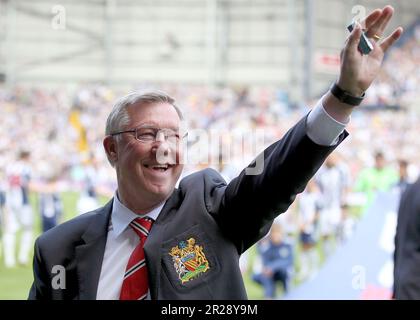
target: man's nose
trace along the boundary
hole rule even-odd
[[[155,140],[154,139],[152,150],[161,149],[161,148],[165,149],[169,149],[169,145],[164,133],[160,131],[156,133]]]
[[[158,134],[154,143],[153,142],[152,150],[152,154],[155,156],[158,163],[172,163],[171,156],[172,154],[171,149],[169,145],[165,139],[164,134],[161,138]]]
[[[164,132],[160,131],[159,130],[156,134],[155,139],[156,142],[164,142],[166,141]]]

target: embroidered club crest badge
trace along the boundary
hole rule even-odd
[[[175,269],[182,284],[183,284],[195,278],[196,278],[210,269],[209,263],[205,255],[203,250],[203,246],[196,244],[196,240],[194,238],[190,238],[185,241],[180,241],[178,245],[171,248],[169,254],[172,258],[173,264]]]

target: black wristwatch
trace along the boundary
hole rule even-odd
[[[330,90],[333,95],[341,102],[354,106],[358,106],[363,100],[365,96],[365,92],[360,96],[359,97],[355,96],[348,92],[340,88],[337,84],[338,83],[334,83],[331,88]]]

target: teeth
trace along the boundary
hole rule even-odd
[[[165,164],[151,165],[146,164],[144,165],[146,168],[150,168],[155,170],[166,171],[169,167],[173,166],[169,164]]]
[[[168,165],[157,165],[152,167],[154,169],[167,169],[168,167]]]

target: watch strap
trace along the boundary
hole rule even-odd
[[[365,92],[363,92],[362,96],[357,97],[339,87],[336,82],[334,83],[331,88],[330,90],[333,95],[341,102],[354,106],[358,106],[363,100],[365,96]]]

